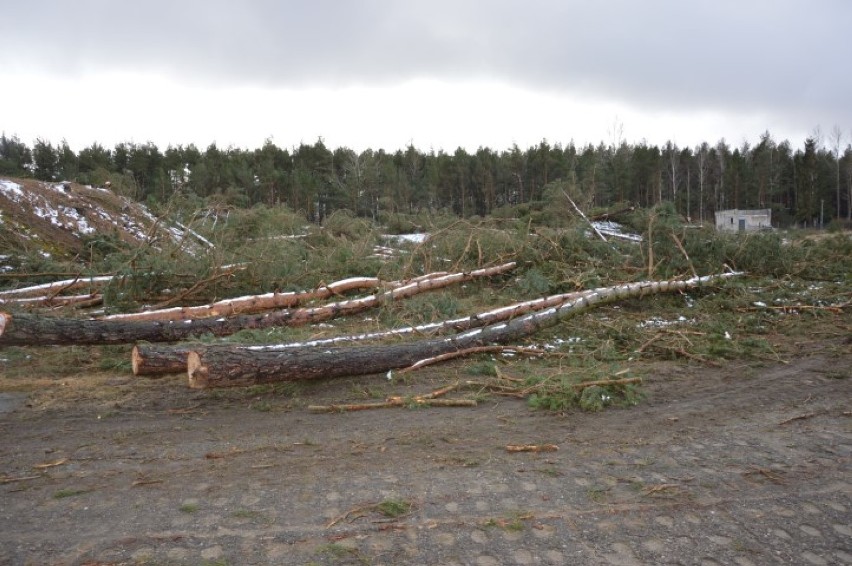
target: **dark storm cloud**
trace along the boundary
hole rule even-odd
[[[4,8],[0,30],[6,47],[0,56],[0,66],[20,66],[64,75],[103,70],[159,72],[194,82],[297,87],[389,83],[422,76],[447,79],[494,78],[528,88],[619,100],[648,109],[766,112],[808,125],[837,123],[846,128],[852,124],[852,75],[846,66],[852,47],[848,26],[852,19],[852,3],[845,0],[752,0],[701,2],[682,0],[539,1],[411,0],[209,1],[151,0],[144,2],[33,0]]]

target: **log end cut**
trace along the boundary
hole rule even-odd
[[[141,357],[138,346],[134,346],[132,350],[131,357],[132,373],[133,371],[134,376],[138,376],[139,374],[141,362]]]
[[[208,383],[208,369],[202,362],[199,353],[195,352],[189,352],[187,358],[187,365],[188,383],[190,388],[199,389],[206,388]]]

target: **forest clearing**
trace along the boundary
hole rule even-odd
[[[669,205],[626,211],[600,235],[592,222],[574,211],[568,191],[552,191],[533,216],[479,218],[396,215],[396,230],[340,211],[313,225],[283,206],[158,216],[113,194],[74,184],[59,190],[44,185],[30,194],[58,196],[55,214],[23,222],[31,232],[9,229],[10,212],[3,208],[0,238],[6,243],[0,302],[0,429],[3,433],[0,562],[18,564],[470,563],[660,563],[688,555],[690,563],[848,562],[850,486],[846,473],[852,448],[848,403],[852,370],[852,239],[847,231],[722,234],[686,221]],[[30,181],[7,180],[0,199],[20,220],[23,208],[46,210],[45,202],[14,200]]]

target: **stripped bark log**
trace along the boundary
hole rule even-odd
[[[49,307],[66,306],[85,307],[99,305],[103,300],[103,295],[92,293],[94,294],[74,295],[51,295],[41,296],[8,298],[4,299],[0,298],[0,305],[7,304],[13,304],[18,306],[33,307]]]
[[[347,342],[375,340],[407,335],[432,336],[477,328],[518,317],[531,312],[557,306],[567,301],[578,298],[584,294],[594,292],[590,290],[555,295],[502,307],[467,317],[411,327],[405,327],[386,331],[334,337],[303,342],[263,345],[264,346],[231,344],[220,345],[204,344],[187,344],[172,346],[137,344],[132,351],[132,366],[134,374],[158,377],[168,373],[181,373],[186,371],[186,357],[190,351],[200,352],[218,348],[231,349],[244,347],[253,350],[283,350],[295,348],[319,348]]]
[[[728,273],[676,281],[644,282],[614,286],[591,293],[557,307],[529,314],[505,323],[492,324],[484,328],[467,331],[450,337],[429,339],[406,343],[360,347],[340,347],[258,351],[246,349],[220,349],[189,353],[187,364],[189,385],[193,388],[237,386],[272,382],[373,374],[409,366],[421,360],[460,350],[515,341],[593,307],[623,299],[696,288],[723,280],[738,274]]]
[[[567,198],[569,202],[575,210],[589,225],[596,234],[605,242],[607,242],[606,238],[594,224],[588,218],[576,204],[573,199],[569,196],[567,192],[563,189],[562,191],[563,195]]]
[[[149,321],[85,320],[0,312],[0,347],[10,345],[41,345],[108,344],[131,343],[140,341],[157,342],[174,342],[204,335],[227,336],[244,329],[260,329],[281,326],[295,326],[324,321],[335,317],[351,315],[387,302],[405,299],[420,293],[483,277],[501,274],[513,268],[516,264],[512,262],[501,265],[477,270],[467,273],[455,273],[441,277],[422,280],[376,295],[313,308],[285,309],[266,314],[244,315],[222,318],[179,321]]]
[[[0,291],[0,299],[8,299],[20,297],[26,297],[37,296],[46,294],[50,295],[72,290],[78,289],[89,286],[100,287],[112,280],[114,276],[98,276],[96,277],[82,277],[22,288]]]
[[[277,309],[290,308],[310,300],[323,300],[335,295],[354,290],[375,289],[383,286],[382,280],[372,277],[358,277],[338,281],[330,284],[321,286],[312,291],[273,293],[240,297],[219,301],[206,305],[177,307],[133,313],[126,313],[103,316],[102,320],[138,321],[144,320],[149,321],[186,320],[213,317],[233,316],[239,314],[250,314]]]

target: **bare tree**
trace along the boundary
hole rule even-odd
[[[840,151],[843,135],[839,126],[835,125],[832,130],[829,139],[832,145],[835,162],[836,174],[836,216],[839,220],[841,217],[841,192],[840,169]]]
[[[677,146],[669,140],[666,144],[665,149],[668,159],[668,171],[671,182],[672,192],[672,200],[677,208],[677,197],[680,169],[680,155]]]
[[[698,169],[699,195],[699,222],[703,223],[704,219],[704,186],[709,166],[708,160],[709,154],[709,145],[704,141],[696,150]]]
[[[719,177],[718,182],[715,186],[716,191],[715,200],[715,205],[714,209],[717,211],[724,208],[725,194],[724,184],[726,169],[726,156],[728,152],[728,147],[724,138],[719,141],[716,147],[719,170]]]

